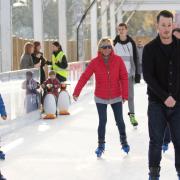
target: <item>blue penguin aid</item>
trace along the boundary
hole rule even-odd
[[[70,115],[69,111],[69,107],[71,102],[70,101],[70,96],[67,90],[67,84],[63,83],[61,83],[60,90],[61,88],[59,95],[57,105],[57,110],[58,108],[59,115]]]
[[[43,118],[44,119],[54,119],[56,118],[57,110],[56,97],[51,93],[47,93],[44,98],[43,106],[45,115]]]

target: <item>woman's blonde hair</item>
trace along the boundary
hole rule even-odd
[[[24,49],[24,54],[31,54],[31,50],[30,52],[31,48],[33,48],[33,44],[29,42],[27,42],[26,44],[25,42]]]
[[[98,44],[98,52],[100,52],[100,50],[102,47],[102,46],[106,44],[107,45],[106,41],[107,42],[110,43],[113,49],[113,43],[112,39],[108,38],[109,37],[105,37],[101,39]]]

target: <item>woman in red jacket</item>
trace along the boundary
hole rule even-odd
[[[128,75],[124,64],[121,58],[114,54],[112,42],[109,38],[104,38],[100,40],[98,47],[98,54],[96,58],[92,59],[85,71],[81,76],[75,88],[73,95],[74,100],[76,101],[82,89],[94,72],[95,76],[96,83],[95,92],[95,100],[99,117],[98,136],[98,147],[95,151],[98,157],[102,157],[101,156],[105,149],[105,130],[107,119],[107,105],[110,104],[114,113],[114,115],[119,132],[120,136],[120,140],[123,150],[127,153],[129,152],[130,148],[127,142],[125,126],[123,118],[122,109],[122,103],[128,99]]]

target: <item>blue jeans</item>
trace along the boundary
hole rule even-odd
[[[175,150],[175,166],[177,171],[180,172],[180,103],[178,102],[175,106],[174,108],[169,108],[164,105],[165,104],[150,101],[149,103],[148,110],[148,116],[149,134],[150,138],[149,147],[149,167],[160,167],[161,156],[164,133],[168,122],[172,140]]]
[[[107,104],[96,103],[97,108],[99,117],[98,135],[98,142],[101,143],[105,143],[105,135],[107,119]],[[122,108],[122,103],[120,102],[112,104],[111,103],[112,110],[113,110],[116,123],[117,126],[119,131],[120,136],[120,140],[122,144],[125,143],[126,139],[126,135],[125,124],[123,119]]]
[[[171,141],[171,136],[169,126],[168,124],[165,130],[164,139],[163,143],[165,144],[169,144]]]

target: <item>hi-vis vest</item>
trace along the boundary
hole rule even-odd
[[[60,64],[64,55],[65,55],[63,51],[59,52],[59,53],[56,57],[53,53],[52,58],[52,69],[58,74],[66,78],[67,78],[68,74],[68,73],[67,69],[63,69],[56,65],[55,63],[60,62]]]

